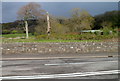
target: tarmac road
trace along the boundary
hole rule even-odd
[[[0,78],[4,80],[10,79],[14,80],[13,81],[17,79],[23,81],[24,81],[23,79],[60,79],[117,79],[118,77],[118,73],[120,72],[118,69],[118,57],[117,53],[97,53],[92,54],[68,54],[56,55],[58,54],[50,55],[49,54],[43,55],[12,55],[3,55],[2,70],[2,75],[4,76],[0,77]]]

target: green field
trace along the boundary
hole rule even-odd
[[[29,38],[27,39],[25,39],[25,34],[6,34],[1,36],[4,37],[2,39],[2,43],[9,43],[22,42],[85,42],[87,41],[94,42],[92,41],[96,42],[101,40],[52,40],[40,39],[36,39],[34,35],[30,34],[29,33]]]
[[[31,43],[38,42],[100,42],[101,41],[114,39],[118,38],[118,37],[117,33],[116,35],[98,35],[90,34],[76,35],[59,35],[61,36],[57,35],[55,35],[51,36],[53,35],[49,36],[45,35],[41,35],[37,37],[31,34],[29,34],[29,38],[28,39],[24,38],[27,36],[24,34],[3,34],[5,35],[1,35],[2,39],[2,41],[0,42],[5,43],[10,43],[25,42],[33,42]]]
[[[28,39],[3,39],[2,42],[4,43],[8,43],[21,42],[89,42],[87,41],[92,42],[96,42],[101,40],[42,40]]]
[[[3,34],[2,37],[7,38],[13,38],[20,37],[25,38],[26,34]],[[30,37],[35,37],[31,34],[29,34]]]

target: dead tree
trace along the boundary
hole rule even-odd
[[[51,29],[50,25],[49,14],[47,11],[47,34],[50,35],[50,29]]]

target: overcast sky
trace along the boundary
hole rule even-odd
[[[47,11],[51,14],[57,16],[62,16],[69,17],[70,15],[70,10],[73,8],[81,8],[86,10],[93,16],[100,14],[101,14],[107,11],[118,10],[118,2],[36,2],[38,3],[43,7],[41,8]],[[29,3],[27,2],[3,2],[2,5],[2,22],[11,22],[16,20],[17,19],[17,15],[16,13],[20,7],[24,6],[25,5]]]

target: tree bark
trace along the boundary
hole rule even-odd
[[[50,26],[49,15],[47,11],[47,26],[48,24],[47,30],[47,34],[50,35],[50,31],[51,27]]]
[[[28,23],[26,19],[25,24],[26,34],[26,38],[30,37],[28,35]]]

